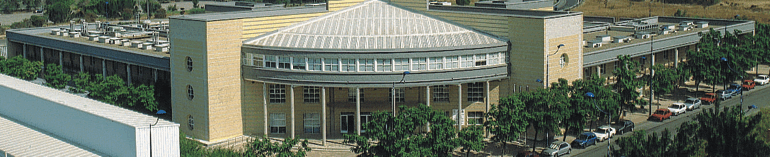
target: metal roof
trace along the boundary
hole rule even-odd
[[[0,151],[7,153],[14,156],[81,156],[106,156],[89,148],[68,142],[54,136],[49,133],[32,128],[0,115],[0,128],[4,128],[0,133]]]
[[[380,1],[376,0],[370,0],[354,6],[300,23],[245,41],[244,43],[257,46],[314,49],[352,49],[356,50],[371,49],[399,49],[422,48],[457,47],[497,44],[505,44],[506,41],[473,29],[455,24]]]

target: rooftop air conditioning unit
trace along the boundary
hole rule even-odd
[[[699,28],[707,28],[708,26],[708,22],[706,21],[699,21],[701,22],[697,22],[696,27]]]

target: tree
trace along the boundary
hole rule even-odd
[[[27,10],[33,10],[39,6],[41,2],[41,0],[22,0],[22,2],[26,7]]]
[[[173,5],[168,5],[166,9],[166,10],[170,11],[174,12],[172,11],[177,11],[178,9],[177,10],[177,5],[175,4]]]
[[[451,151],[459,147],[454,126],[455,123],[449,118],[445,116],[443,112],[435,110],[427,106],[421,104],[416,107],[399,106],[400,112],[395,118],[391,113],[385,112],[377,112],[372,115],[372,120],[364,125],[363,129],[367,130],[366,134],[359,135],[353,134],[345,134],[345,143],[351,143],[356,145],[351,150],[361,156],[450,156]],[[417,127],[424,127],[429,121],[431,132],[426,133],[415,131]]]
[[[100,74],[96,74],[95,79],[88,91],[90,91],[89,96],[105,103],[112,104],[118,106],[122,106],[127,105],[126,101],[128,96],[130,93],[130,89],[125,86],[125,82],[119,77],[117,75],[113,75],[105,78]]]
[[[156,1],[150,1],[149,8],[147,8],[148,6],[146,1],[142,1],[144,2],[140,2],[143,9],[148,9],[143,11],[146,13],[148,13],[148,18],[153,15],[151,14],[154,13],[158,10],[162,8],[160,4]]]
[[[637,105],[642,105],[646,102],[644,100],[639,98],[640,94],[637,90],[638,88],[643,86],[643,82],[637,79],[637,74],[641,72],[639,69],[639,63],[630,59],[630,56],[626,55],[621,55],[617,57],[619,61],[620,65],[615,68],[613,73],[617,76],[617,82],[613,85],[614,87],[620,95],[621,101],[621,108],[633,108]]]
[[[654,71],[654,75],[647,77],[652,77],[651,88],[654,91],[658,98],[658,104],[661,96],[672,92],[676,83],[677,78],[678,78],[676,69],[673,69],[661,64],[653,66]]]
[[[464,129],[458,133],[458,141],[460,146],[462,146],[461,152],[462,151],[466,152],[466,157],[470,155],[469,154],[471,150],[475,151],[479,151],[483,149],[485,146],[483,134],[483,128],[479,126],[474,125]]]
[[[193,9],[198,8],[199,8],[199,0],[192,0],[193,5]]]
[[[46,73],[45,77],[46,81],[46,86],[48,86],[57,89],[61,89],[66,87],[67,83],[71,80],[71,76],[62,72],[62,66],[54,64],[48,64],[45,69]]]
[[[244,156],[266,157],[269,156],[292,157],[305,157],[307,152],[312,151],[308,146],[308,142],[306,139],[300,143],[300,141],[298,138],[288,138],[281,143],[276,142],[272,144],[269,139],[265,136],[261,138],[252,140],[247,144],[246,149],[243,155]],[[296,152],[291,151],[293,147],[299,143],[300,144]]]
[[[569,95],[570,93],[569,103],[570,103],[568,112],[565,112],[565,117],[563,123],[564,123],[565,133],[569,133],[570,131],[574,129],[578,131],[582,131],[586,126],[586,122],[590,119],[595,119],[596,117],[595,111],[594,104],[591,98],[585,96],[585,93],[590,92],[594,92],[599,91],[600,88],[606,88],[602,86],[606,79],[595,75],[586,80],[579,79],[572,82],[572,86],[569,87]],[[566,137],[565,135],[563,141],[566,141]]]
[[[42,70],[42,66],[43,66],[42,62],[37,61],[31,62],[21,56],[16,56],[9,59],[5,60],[5,68],[2,73],[22,79],[27,80],[31,80],[35,79]]]
[[[2,0],[4,1],[0,1],[0,6],[1,4],[5,14],[11,14],[19,8],[19,0]]]
[[[506,150],[507,142],[517,141],[519,137],[520,133],[524,132],[529,124],[525,118],[530,116],[528,112],[524,111],[525,105],[516,93],[507,97],[500,98],[498,105],[493,105],[487,116],[487,120],[484,124],[492,135],[491,140],[497,142],[503,143],[502,154],[505,154],[504,150]]]
[[[155,18],[166,18],[166,10],[162,8],[161,8],[157,10],[156,11]]]
[[[529,122],[529,126],[535,129],[535,138],[537,138],[540,131],[552,132],[556,133],[559,132],[558,122],[562,120],[563,116],[561,114],[564,109],[558,107],[567,103],[565,94],[555,92],[548,89],[539,89],[533,92],[527,92],[519,93],[521,100],[525,104],[525,111],[529,113],[529,116],[524,118]],[[532,152],[536,151],[534,146]]]
[[[66,22],[70,20],[70,16],[71,12],[70,6],[73,4],[72,0],[61,0],[59,1],[55,1],[54,3],[53,1],[51,5],[46,6],[46,14],[50,20],[56,23]],[[48,0],[51,1],[53,0]]]
[[[41,27],[48,22],[48,19],[46,17],[42,16],[32,15],[30,18],[31,25],[35,27]]]
[[[84,93],[91,83],[91,81],[90,81],[92,76],[88,73],[83,72],[79,72],[73,79],[72,78],[74,86],[71,88],[69,88],[70,92],[79,93]]]
[[[133,88],[130,88],[131,90],[130,96],[128,98],[128,106],[140,105],[144,107],[148,110],[152,112],[158,110],[158,103],[155,98],[154,93],[155,87],[151,85],[149,86],[143,85],[138,86]]]

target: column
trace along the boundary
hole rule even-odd
[[[327,137],[326,126],[327,125],[326,118],[326,91],[325,87],[321,87],[321,96],[322,114],[322,126],[321,130],[322,136],[322,145],[325,146],[326,146]]]
[[[42,47],[40,47],[40,60],[44,65],[45,66],[44,56],[44,52]]]
[[[263,104],[264,128],[264,135],[266,135],[267,137],[269,130],[268,120],[267,99],[267,85],[264,81],[263,83],[263,87],[262,91],[263,95]]]
[[[153,69],[153,74],[154,82],[157,82],[158,79],[156,78],[158,78],[157,69]]]
[[[602,66],[598,65],[596,67],[596,72],[599,78],[600,76],[601,78],[601,67]]]
[[[291,99],[290,97],[291,119],[291,138],[295,138],[295,106],[294,97],[295,99],[294,92],[294,85],[290,85],[290,93]]]
[[[361,125],[360,104],[360,88],[358,87],[356,87],[356,107],[355,118],[356,126],[355,131],[356,129],[356,134],[359,135],[361,134]]]
[[[80,72],[84,72],[83,57],[82,55],[79,55],[79,60]]]
[[[460,125],[461,120],[462,104],[462,84],[458,84],[458,111],[456,116],[457,118],[457,124],[458,130],[462,130],[461,123]]]
[[[126,64],[127,78],[127,83],[129,86],[132,84],[131,71],[131,67],[130,69],[131,64]]]
[[[486,95],[485,104],[485,114],[489,112],[490,108],[490,85],[488,80],[487,79],[486,84],[485,97]],[[484,129],[485,137],[489,138],[489,134],[487,132],[486,127],[482,128]]]
[[[429,108],[430,106],[431,99],[430,94],[430,86],[426,86],[426,104]],[[426,125],[426,131],[429,132],[430,132],[430,123],[429,121]]]
[[[103,78],[106,78],[106,63],[105,59],[102,59],[102,65],[103,71],[102,72]]]
[[[63,59],[62,55],[62,51],[59,51],[59,65],[63,67],[63,62],[62,57]]]
[[[675,48],[674,51],[675,63],[674,61],[675,67],[679,68],[678,67],[679,57],[679,48]]]
[[[27,44],[23,44],[23,48],[22,53],[23,51],[23,56],[26,60],[27,58]]]

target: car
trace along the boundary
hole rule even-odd
[[[714,103],[715,102],[717,98],[716,97],[716,93],[705,93],[705,95],[699,99],[703,101],[701,102],[708,102],[709,104],[709,105]]]
[[[519,152],[518,153],[516,156],[517,157],[539,157],[539,155],[535,153],[530,151],[523,150]]]
[[[609,133],[609,138],[612,138],[616,133],[616,129],[608,125],[605,125],[598,127],[598,130],[602,131],[600,132],[605,132]]]
[[[731,98],[732,98],[732,93],[728,91],[723,90],[719,90],[715,92],[717,96],[723,100],[725,100]]]
[[[731,96],[736,96],[742,93],[743,88],[742,87],[742,86],[733,83],[733,84],[728,85],[728,87],[727,91],[728,91],[733,95]]]
[[[687,106],[683,103],[673,103],[672,105],[668,107],[668,109],[673,115],[677,116],[685,113],[687,109]]]
[[[635,125],[633,121],[628,120],[624,120],[623,122],[622,120],[622,125],[616,130],[621,132],[620,133],[620,134],[624,134],[626,132],[632,132],[634,129]]]
[[[609,133],[610,132],[606,132],[598,129],[593,132],[596,135],[597,141],[602,142],[610,138]]]
[[[689,98],[685,100],[684,104],[687,108],[687,110],[692,110],[700,108],[700,107],[702,103],[700,99],[694,98]]]
[[[43,13],[43,10],[36,10],[32,13]]]
[[[758,75],[756,79],[752,80],[755,82],[759,84],[764,86],[766,83],[767,85],[769,81],[770,83],[770,77],[767,76],[769,75]]]
[[[585,132],[581,134],[580,134],[576,139],[572,141],[571,146],[578,146],[584,148],[588,147],[586,146],[595,145],[596,143],[597,137],[594,133],[590,132]]]
[[[647,119],[651,120],[664,121],[662,120],[669,119],[672,114],[672,112],[668,109],[658,109]]]
[[[555,141],[550,144],[549,148],[546,149],[542,151],[542,155],[545,156],[556,157],[561,156],[565,154],[571,154],[571,146],[569,143],[560,141]]]
[[[747,90],[749,90],[754,89],[756,85],[755,81],[751,80],[743,80],[743,82],[742,87]]]

